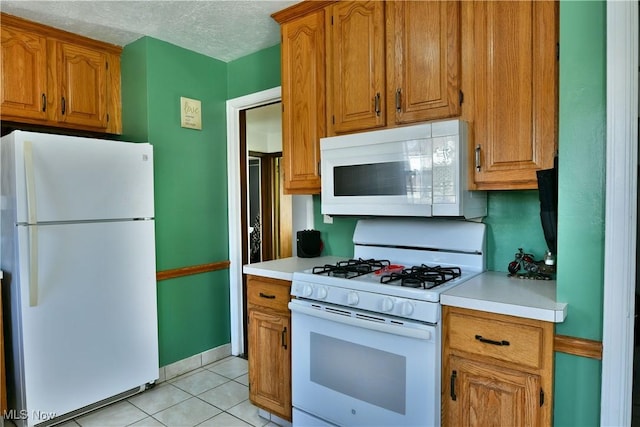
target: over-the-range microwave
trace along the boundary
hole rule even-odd
[[[321,138],[321,213],[329,215],[372,216],[404,216],[427,217],[435,216],[477,218],[486,216],[487,210],[486,192],[467,190],[467,122],[455,119],[381,130],[325,138]]]

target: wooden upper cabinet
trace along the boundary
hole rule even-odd
[[[99,128],[106,128],[108,123],[107,118],[107,77],[108,59],[106,53],[64,42],[56,42],[56,48],[58,70],[57,74],[58,82],[60,106],[57,110],[57,121]]]
[[[558,95],[557,82],[558,4],[553,1],[464,1],[462,5],[463,89],[465,96],[463,107],[463,118],[471,123],[472,135],[470,146],[470,159],[475,159],[470,165],[470,187],[476,189],[537,189],[536,170],[553,168],[553,161],[557,145],[557,125]]]
[[[327,87],[327,116],[329,135],[340,134],[386,126],[385,43],[385,3],[378,1],[347,1],[336,3],[328,8],[331,17],[327,21],[327,68],[328,72]]]
[[[3,20],[1,28],[1,40],[0,59],[2,75],[0,89],[0,106],[3,116],[7,115],[25,117],[37,120],[45,120],[47,116],[47,74],[46,61],[47,49],[46,38],[36,33],[22,30],[8,24]]]
[[[120,47],[97,41],[1,13],[2,27],[2,58],[1,105],[0,117],[3,121],[117,134],[122,132],[120,81]]]
[[[460,1],[387,1],[386,6],[387,72],[388,89],[387,94],[387,107],[388,121],[397,124],[402,124],[458,116],[460,112]]]
[[[321,8],[316,9],[299,17],[291,17],[291,9],[287,9],[273,16],[281,25],[282,42],[281,47],[282,93],[282,113],[284,192],[288,194],[320,194],[320,155],[319,140],[326,135],[325,114],[325,10]],[[308,4],[313,7],[319,5],[317,4]]]

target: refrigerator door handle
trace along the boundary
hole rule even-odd
[[[29,236],[29,304],[32,308],[38,304],[38,240],[36,199],[35,182],[35,177],[33,163],[33,153],[31,141],[24,141],[24,148],[25,176],[27,203],[27,213]]]

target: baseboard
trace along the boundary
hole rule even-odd
[[[167,365],[160,367],[158,383],[170,380],[183,374],[202,367],[227,357],[231,355],[231,344],[227,343],[218,347],[200,353]]]

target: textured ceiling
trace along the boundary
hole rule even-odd
[[[233,60],[279,43],[279,26],[269,15],[283,9],[299,1],[261,0],[240,1],[232,0],[201,0],[197,1],[135,0],[103,1],[80,0],[72,1],[49,0],[43,1],[20,0],[16,1],[0,0],[0,11],[10,14],[120,46],[124,46],[144,36],[150,36],[225,62]]]

